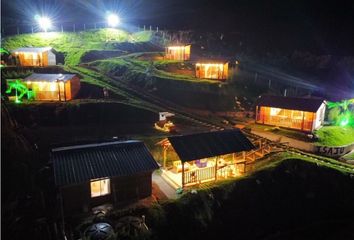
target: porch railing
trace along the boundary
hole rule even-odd
[[[215,179],[215,166],[210,166],[212,167],[209,167],[198,169],[191,170],[184,173],[184,183],[186,184],[195,183],[199,183],[202,181]]]

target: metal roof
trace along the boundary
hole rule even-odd
[[[53,48],[51,47],[24,47],[22,48],[18,48],[14,50],[10,51],[13,52],[27,52],[36,53],[40,53],[51,50]]]
[[[158,165],[143,142],[139,141],[116,141],[114,142],[110,142],[94,144],[89,144],[52,149],[51,155],[51,159],[53,163],[55,184],[59,186],[75,184],[86,182],[92,179],[119,176],[127,176],[142,172],[152,171],[158,169]]]
[[[256,104],[258,106],[263,106],[279,108],[285,109],[296,110],[311,112],[317,112],[317,111],[320,107],[322,103],[325,103],[324,99],[320,98],[289,97],[279,96],[264,95],[257,99]]]
[[[58,80],[59,81],[63,81],[65,82],[75,77],[75,74],[44,74],[34,73],[29,76],[23,79],[23,81],[32,81],[34,82],[39,81],[54,82]]]
[[[171,144],[179,157],[183,162],[222,155],[226,154],[239,152],[244,151],[249,151],[255,147],[239,129],[234,129],[230,130],[227,130],[201,133],[186,135],[168,137],[168,139]]]

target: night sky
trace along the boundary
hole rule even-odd
[[[257,37],[266,37],[273,36],[280,41],[293,41],[310,39],[324,49],[335,49],[343,55],[354,53],[354,1],[350,0],[325,1],[303,0],[196,0],[127,0],[123,1],[103,0],[22,0],[2,0],[2,26],[9,27],[19,24],[32,24],[34,15],[49,12],[58,23],[88,23],[104,21],[106,11],[113,10],[118,12],[125,23],[133,25],[151,25],[166,29],[178,29],[210,31],[238,32],[244,34],[251,34]]]

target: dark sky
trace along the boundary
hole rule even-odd
[[[161,28],[176,29],[188,29],[208,31],[219,31],[238,32],[262,36],[269,35],[291,38],[305,38],[309,36],[325,44],[336,45],[346,48],[354,44],[354,0],[321,1],[315,0],[135,0],[126,0],[122,1],[112,0],[2,0],[2,27],[10,27],[19,24],[31,24],[34,15],[47,12],[58,22],[73,22],[77,23],[103,21],[107,10],[117,10],[125,23],[134,25],[157,25]]]

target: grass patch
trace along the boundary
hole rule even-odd
[[[341,126],[325,126],[315,132],[318,137],[318,141],[316,143],[317,145],[334,146],[341,146],[350,144],[354,143],[354,127],[348,126],[343,127]]]
[[[91,30],[73,33],[71,32],[54,32],[46,33],[24,34],[7,37],[2,41],[2,45],[4,48],[12,50],[21,47],[37,47],[50,46],[60,52],[64,53],[65,57],[65,64],[70,65],[75,65],[79,64],[82,56],[91,50],[112,50],[116,49],[116,44],[126,42],[132,43],[143,42],[148,42],[152,37],[152,33],[143,32],[131,33],[117,29],[101,29],[97,30]]]

